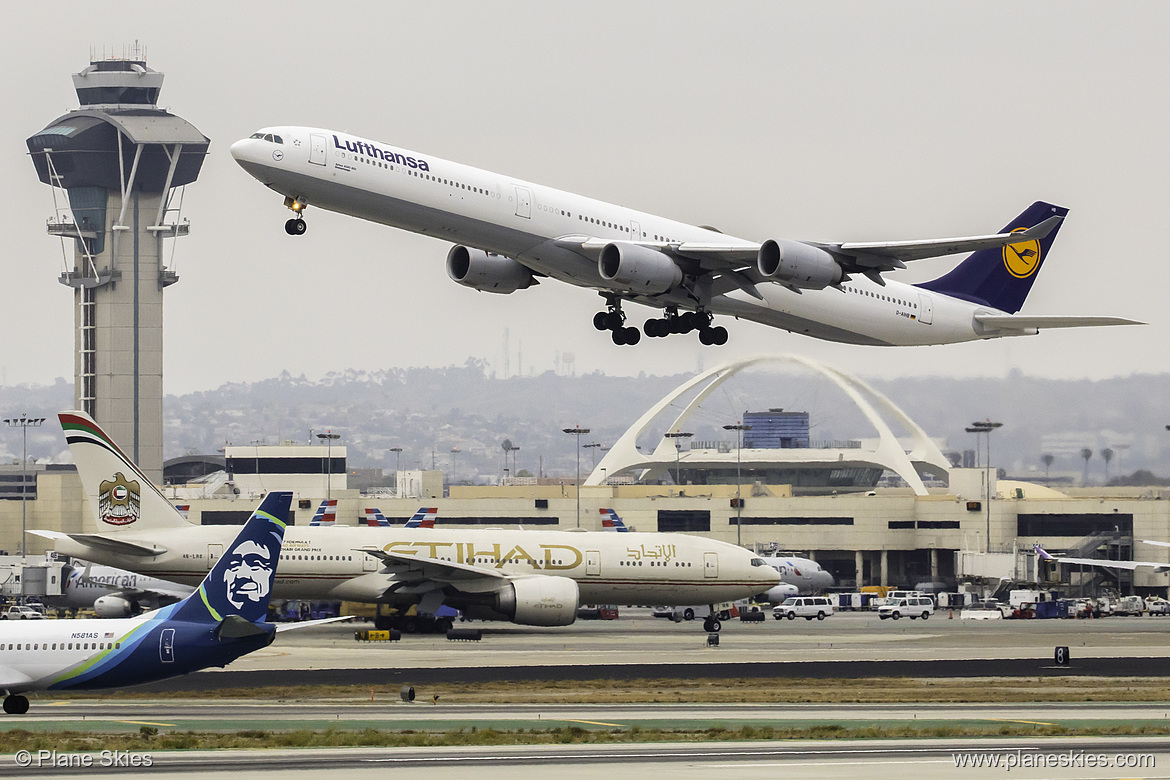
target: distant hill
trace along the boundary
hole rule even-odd
[[[430,467],[432,462],[450,472],[453,448],[456,481],[493,479],[502,472],[504,438],[517,445],[516,466],[536,474],[571,475],[575,468],[575,441],[561,429],[578,425],[592,429],[580,442],[610,444],[657,400],[691,375],[614,377],[598,373],[572,377],[551,373],[503,379],[491,378],[484,363],[470,361],[464,366],[333,373],[316,382],[287,374],[255,383],[233,384],[165,399],[165,456],[214,452],[227,443],[309,441],[310,430],[341,432],[351,467],[395,468],[394,446],[401,446],[403,467]],[[1141,375],[1097,381],[1037,379],[1016,373],[1002,378],[957,379],[936,377],[870,381],[871,386],[904,409],[931,435],[955,451],[975,448],[975,437],[963,431],[972,421],[990,419],[1004,424],[992,437],[993,461],[1014,477],[1043,476],[1045,452],[1054,455],[1049,473],[1081,480],[1085,464],[1079,453],[1089,447],[1089,482],[1105,483],[1104,448],[1113,450],[1110,478],[1144,469],[1146,481],[1170,472],[1170,400],[1168,375]],[[697,440],[731,439],[720,427],[748,411],[777,407],[810,411],[814,440],[866,438],[873,430],[838,391],[812,374],[745,373],[715,391],[688,425]],[[60,380],[52,386],[0,387],[0,410],[49,417],[43,427],[29,431],[29,455],[39,458],[59,457],[65,448],[53,414],[72,405],[72,384]],[[0,456],[20,457],[20,429],[0,428]],[[589,471],[595,451],[581,450],[582,472]]]

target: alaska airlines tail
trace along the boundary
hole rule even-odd
[[[86,497],[100,530],[181,528],[191,526],[176,507],[163,495],[90,416],[80,411],[65,411],[58,415]]]
[[[311,526],[334,526],[336,523],[336,514],[337,500],[323,500],[317,509],[309,524]]]
[[[624,523],[616,511],[611,508],[600,508],[599,512],[602,516],[602,524],[603,530],[619,532],[628,532],[629,528]]]
[[[289,514],[292,492],[270,492],[244,526],[230,548],[215,564],[196,591],[175,606],[171,619],[196,623],[220,623],[230,616],[237,616],[251,623],[262,623],[265,619]]]
[[[429,508],[420,508],[407,522],[404,527],[407,528],[434,528],[437,515],[437,508],[433,507]]]
[[[979,304],[985,304],[1005,312],[1014,314],[1020,310],[1060,228],[1058,223],[1044,238],[974,252],[948,273],[936,279],[915,286]],[[1064,218],[1069,209],[1037,201],[999,232],[1018,232],[1034,226],[1055,215]]]

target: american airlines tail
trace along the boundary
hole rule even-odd
[[[318,507],[314,515],[309,524],[311,526],[332,526],[336,525],[336,518],[337,500],[323,500]]]
[[[604,531],[624,532],[628,532],[629,528],[625,524],[616,511],[611,508],[600,508],[599,511],[602,517],[602,526]]]
[[[130,528],[141,530],[173,528],[188,528],[192,525],[121,450],[90,416],[80,411],[64,411],[58,416],[87,499],[100,531],[115,531]]]
[[[432,507],[428,508],[424,507],[419,509],[407,522],[404,527],[407,528],[434,528],[437,515],[437,507]]]
[[[920,283],[917,287],[975,303],[987,305],[1013,315],[1020,310],[1060,229],[1058,223],[1044,238],[974,252],[948,273],[931,281]],[[1069,209],[1037,201],[1002,229],[1001,233],[1020,232],[1054,216],[1065,217]]]

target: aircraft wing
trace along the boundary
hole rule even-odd
[[[1056,214],[1023,231],[969,237],[893,242],[848,242],[837,244],[813,244],[830,251],[836,251],[853,256],[859,265],[868,265],[878,270],[889,270],[902,267],[902,262],[961,253],[966,253],[1044,238],[1061,223],[1064,217]]]
[[[1125,318],[1109,316],[1047,315],[1037,315],[991,314],[975,314],[974,319],[985,327],[999,331],[1022,331],[1035,329],[1127,325],[1142,325],[1147,323]]]
[[[1133,571],[1139,568],[1146,567],[1154,568],[1154,573],[1170,571],[1170,563],[1164,562],[1122,561],[1108,560],[1089,558],[1074,558],[1053,556],[1049,559],[1059,563],[1097,566],[1105,568],[1112,568]]]
[[[389,552],[376,549],[358,548],[356,551],[376,557],[389,568],[403,570],[407,573],[417,572],[421,578],[442,582],[456,583],[485,578],[494,579],[507,579],[506,575],[498,571],[460,563]]]
[[[1170,542],[1166,542],[1147,540],[1140,540],[1144,543],[1156,546],[1166,547],[1170,547]]]
[[[904,268],[907,261],[975,251],[1042,239],[1059,225],[1064,217],[1057,215],[1048,218],[1030,228],[1021,231],[968,237],[892,242],[801,242],[824,250],[836,256],[846,273],[877,273]],[[675,258],[695,262],[702,271],[737,271],[754,266],[761,245],[753,242],[690,242],[672,243],[649,241],[633,241],[638,245],[657,250]],[[566,235],[555,240],[556,244],[596,261],[606,245],[622,241],[582,235]],[[1047,323],[1044,327],[1060,327]]]

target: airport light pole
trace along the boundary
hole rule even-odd
[[[507,466],[507,457],[508,453],[511,453],[512,461],[512,469],[511,473],[514,480],[516,473],[516,459],[515,453],[520,450],[520,446],[510,445],[505,448],[505,469]]]
[[[986,435],[986,445],[985,449],[987,461],[986,466],[986,529],[985,552],[990,553],[990,478],[991,474],[990,433],[1002,426],[1001,422],[975,421],[966,431]]]
[[[735,424],[723,425],[724,430],[735,430],[737,433],[737,486],[736,501],[737,515],[736,519],[737,533],[737,545],[742,546],[741,541],[741,525],[742,505],[741,487],[742,483],[741,474],[741,461],[742,439],[743,432],[751,430],[752,426],[738,422]]]
[[[688,439],[694,435],[692,432],[683,432],[675,431],[675,432],[666,432],[665,437],[672,439],[676,450],[676,486],[681,487],[681,468],[680,464],[681,440]]]
[[[456,457],[458,453],[462,452],[462,451],[452,446],[451,453],[452,457],[451,462],[451,476],[449,484],[453,486],[455,482],[456,466]]]
[[[324,433],[320,433],[316,434],[317,438],[321,440],[325,440],[327,444],[327,500],[331,500],[331,468],[332,464],[331,453],[331,447],[333,440],[340,438],[340,434],[333,434],[331,430]]]
[[[21,496],[22,518],[21,549],[22,563],[26,557],[26,523],[27,479],[27,428],[32,427],[38,427],[44,422],[46,418],[31,418],[23,414],[18,418],[5,418],[4,422],[11,427],[18,427],[22,429],[22,462]]]
[[[604,446],[600,443],[593,442],[589,444],[583,445],[584,448],[591,449],[591,459],[592,469],[596,469],[596,454],[597,448]]]
[[[580,439],[581,436],[590,432],[590,429],[577,426],[575,427],[562,429],[564,433],[576,436],[576,482],[575,486],[576,498],[576,527],[580,529],[580,448],[581,450]]]
[[[401,453],[404,449],[401,447],[393,447],[388,450],[396,454],[396,468],[395,479],[396,497],[402,498],[401,486],[399,484],[399,475],[401,472]]]

